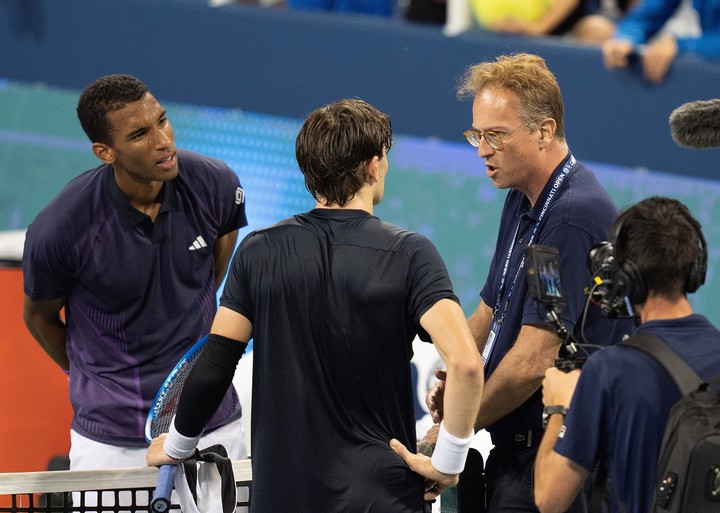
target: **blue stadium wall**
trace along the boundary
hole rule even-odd
[[[689,56],[678,59],[661,87],[646,83],[636,62],[630,69],[608,72],[602,66],[600,50],[560,40],[495,36],[477,31],[452,38],[444,37],[439,27],[408,23],[402,20],[324,13],[297,12],[236,4],[212,8],[197,0],[3,0],[0,4],[0,78],[78,89],[100,75],[120,72],[134,74],[146,81],[157,96],[165,100],[223,107],[300,118],[318,106],[343,97],[361,97],[391,115],[396,133],[462,141],[461,131],[471,124],[470,105],[455,98],[456,81],[468,65],[505,53],[525,51],[542,55],[558,78],[565,97],[567,136],[575,154],[584,160],[707,178],[720,176],[720,150],[697,151],[679,148],[669,136],[668,117],[674,108],[688,101],[720,97],[720,65]]]

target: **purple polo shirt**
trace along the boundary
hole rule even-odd
[[[72,428],[87,438],[114,445],[143,448],[146,444],[143,432],[148,409],[165,377],[186,350],[209,329],[216,310],[213,246],[217,238],[246,225],[244,197],[237,175],[222,161],[178,149],[179,175],[164,186],[162,205],[155,222],[131,206],[117,187],[111,165],[102,165],[77,176],[38,215],[27,231],[23,260],[25,292],[33,301],[66,298],[67,352],[70,362],[70,397],[74,412]],[[231,389],[208,427],[215,427],[240,416],[238,398]]]

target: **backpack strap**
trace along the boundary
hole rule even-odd
[[[619,342],[618,344],[635,348],[644,352],[655,358],[665,369],[669,374],[683,395],[686,395],[703,384],[703,381],[671,347],[666,342],[656,335],[649,333],[639,333]]]

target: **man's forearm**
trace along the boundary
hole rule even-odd
[[[66,329],[65,325],[59,317],[57,321],[39,320],[27,324],[28,329],[33,337],[56,364],[64,371],[69,370],[69,361],[67,356]]]
[[[519,407],[539,389],[542,381],[542,376],[530,376],[519,368],[513,366],[508,360],[504,360],[486,382],[481,404],[475,426],[476,431],[488,427],[506,416]],[[511,368],[507,372],[505,368]]]
[[[214,280],[217,288],[219,288],[227,272],[230,261],[237,241],[238,231],[236,230],[217,239],[213,247],[214,261],[215,266],[214,275]]]
[[[475,312],[471,314],[467,321],[471,334],[481,355],[484,348],[489,333],[492,320],[492,311],[482,300]]]
[[[486,381],[482,400],[475,426],[476,430],[485,428],[500,420],[519,407],[539,389],[546,370],[553,365],[561,341],[555,333],[543,327],[526,325],[522,327],[514,345],[504,356],[495,370]]]
[[[536,458],[534,474],[534,499],[537,506],[541,513],[559,513],[566,510],[574,497],[561,497],[556,492],[557,484],[553,479],[555,475],[551,460],[555,443],[564,419],[563,415],[557,414],[550,417],[546,430],[538,450]]]
[[[534,473],[534,497],[536,505],[542,513],[560,513],[566,511],[582,487],[589,471],[554,450],[560,431],[565,419],[565,413],[571,405],[572,397],[580,375],[578,370],[566,373],[554,368],[547,370],[543,385],[543,402],[546,407],[560,406],[547,411],[547,427],[537,452]]]
[[[26,293],[24,297],[23,310],[23,319],[28,330],[52,360],[59,365],[62,370],[67,371],[69,367],[69,362],[66,350],[66,325],[60,314],[66,303],[66,298],[62,297],[57,299],[33,301]]]

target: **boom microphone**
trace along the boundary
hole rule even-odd
[[[704,101],[695,101],[683,104],[672,112],[669,118],[672,138],[681,146],[689,148],[698,149],[720,147],[720,98]]]

